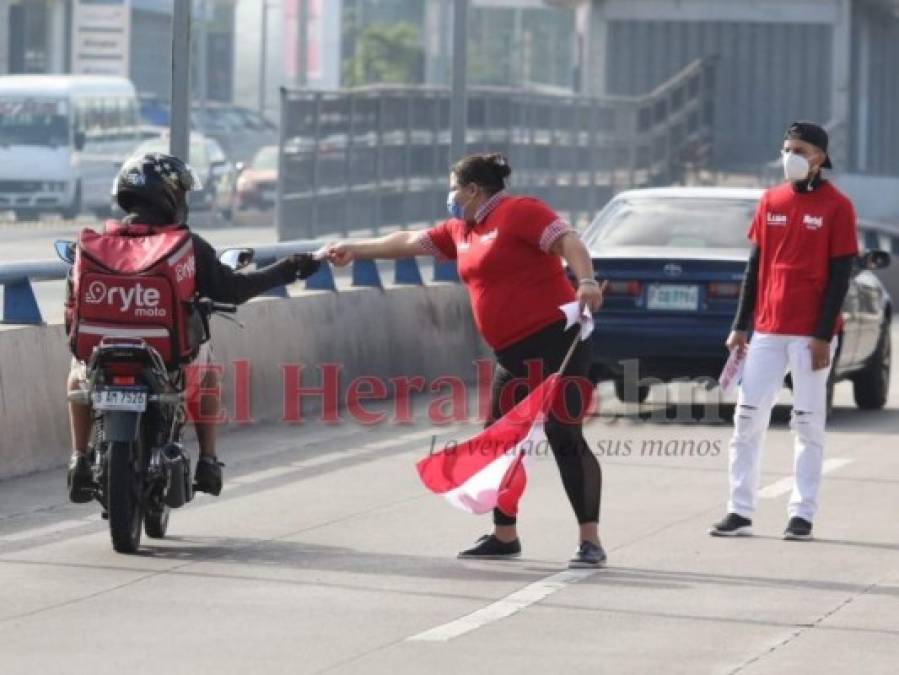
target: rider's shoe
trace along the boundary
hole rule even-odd
[[[225,465],[217,460],[215,456],[201,456],[198,461],[195,474],[195,490],[207,493],[217,497],[221,492],[223,484],[222,469]]]
[[[76,503],[86,503],[92,501],[94,494],[93,473],[91,464],[86,455],[77,453],[72,455],[69,465],[67,477],[67,481],[68,495],[71,502]]]

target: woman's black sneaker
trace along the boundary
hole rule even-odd
[[[225,465],[217,460],[215,457],[201,456],[198,461],[195,474],[195,490],[218,496],[221,492],[223,484],[222,469]]]
[[[812,539],[812,523],[800,517],[792,517],[789,521],[783,537],[786,540],[806,541]]]
[[[76,503],[88,503],[93,499],[94,493],[93,471],[91,464],[86,455],[82,454],[73,454],[70,460],[67,476],[67,481],[68,495],[71,502]]]
[[[712,536],[752,536],[752,521],[735,513],[728,513],[725,518],[712,526],[708,533]]]
[[[474,547],[462,551],[458,554],[458,558],[499,559],[506,559],[519,557],[521,553],[521,547],[519,538],[507,543],[500,540],[494,535],[485,535],[478,539]]]
[[[577,551],[575,555],[569,562],[568,567],[573,569],[584,568],[596,568],[605,567],[607,560],[607,556],[602,546],[593,543],[589,541],[583,541]]]

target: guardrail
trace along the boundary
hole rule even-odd
[[[570,214],[574,223],[582,213],[590,218],[616,192],[624,188],[675,183],[707,161],[712,138],[715,61],[700,59],[646,95],[596,97],[552,95],[502,88],[473,87],[469,92],[466,137],[467,152],[502,152],[514,167],[511,184],[514,191],[533,195]],[[325,232],[365,229],[376,233],[381,227],[434,221],[443,217],[451,163],[449,130],[450,92],[447,88],[378,86],[336,91],[282,88],[278,202],[280,239],[313,238]]]
[[[48,259],[0,264],[0,283],[5,291],[1,324],[40,325],[44,323],[40,309],[32,286],[33,282],[65,280],[71,266],[60,260]],[[260,268],[288,255],[314,252],[324,245],[322,241],[297,240],[249,247],[255,251],[254,261]],[[352,263],[352,287],[385,288],[380,272],[373,260],[357,260]],[[393,283],[397,285],[423,285],[424,281],[418,261],[415,257],[395,260]],[[338,291],[331,265],[323,264],[317,273],[305,280],[305,288],[309,290]],[[459,282],[454,262],[435,262],[433,278],[434,282]],[[286,286],[270,290],[267,295],[278,297],[288,297]]]

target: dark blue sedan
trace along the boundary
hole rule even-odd
[[[613,379],[620,400],[640,403],[648,397],[650,383],[682,379],[717,378],[728,356],[724,344],[733,320],[749,250],[747,231],[762,191],[757,189],[675,188],[624,191],[609,202],[581,236],[591,253],[597,278],[609,281],[603,308],[598,315],[593,340],[593,380]],[[881,408],[886,402],[889,382],[891,298],[882,284],[870,270],[889,264],[889,254],[874,250],[860,257],[843,310],[845,322],[832,380],[853,380],[857,405],[863,408]]]

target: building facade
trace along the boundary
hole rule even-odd
[[[835,161],[841,169],[858,173],[899,174],[899,126],[895,112],[899,103],[899,5],[895,0],[742,0],[738,3],[709,0],[591,0],[580,7],[586,31],[585,88],[592,93],[632,95],[648,92],[696,58],[712,58],[717,62],[715,148],[717,165],[728,168],[752,168],[776,157],[781,135],[791,119],[808,118],[826,124],[833,135]]]
[[[165,0],[0,0],[0,74],[39,73],[107,73],[128,76],[134,83],[139,92],[167,99],[170,91],[171,57],[172,1]],[[236,0],[194,0],[195,16],[195,67],[194,79],[195,90],[202,82],[209,100],[230,101],[233,95],[233,65],[235,49],[234,9]],[[199,58],[201,46],[205,45],[206,59]],[[206,77],[201,77],[200,64],[205,64]]]

